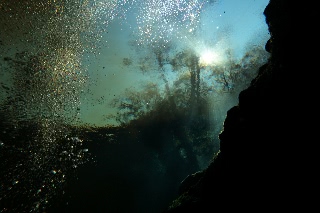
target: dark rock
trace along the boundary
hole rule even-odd
[[[248,88],[240,93],[238,105],[233,107],[228,111],[223,130],[219,136],[220,140],[220,151],[206,170],[197,173],[196,179],[187,180],[182,184],[180,195],[165,212],[209,212],[234,210],[238,211],[242,210],[259,212],[269,210],[284,210],[288,211],[299,210],[307,211],[317,206],[317,201],[314,195],[317,191],[317,171],[319,159],[317,151],[317,137],[315,127],[318,117],[313,98],[317,98],[317,79],[314,72],[318,71],[316,50],[314,46],[318,40],[316,30],[316,3],[306,2],[297,3],[287,0],[270,0],[264,12],[271,36],[266,45],[266,49],[271,55],[268,62],[259,69],[259,73]]]

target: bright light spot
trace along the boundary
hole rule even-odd
[[[211,50],[207,50],[203,51],[200,55],[200,60],[199,62],[201,66],[203,66],[212,65],[216,63],[218,59],[218,55],[214,52]]]

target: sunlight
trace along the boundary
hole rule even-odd
[[[218,62],[219,58],[218,54],[216,53],[212,50],[207,49],[202,52],[201,51],[199,62],[200,66],[206,66],[216,64]]]

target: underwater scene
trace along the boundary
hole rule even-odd
[[[227,111],[238,103],[238,94],[250,85],[251,80],[257,76],[259,67],[268,62],[269,54],[265,49],[265,45],[270,36],[263,12],[269,1],[265,0],[52,0],[0,0],[0,188],[0,212],[62,212],[155,213],[164,211],[178,195],[180,183],[189,175],[205,169],[219,151],[219,134],[223,129],[223,124]]]

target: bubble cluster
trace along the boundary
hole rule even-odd
[[[141,6],[137,16],[138,32],[139,37],[138,44],[148,44],[157,46],[157,43],[167,43],[175,39],[183,39],[187,38],[194,33],[197,28],[199,23],[200,13],[203,6],[208,3],[208,1],[194,0],[189,1],[183,0],[171,0],[165,1],[151,0],[149,1],[144,1],[140,2]]]
[[[159,47],[168,43],[175,39],[187,39],[191,36],[194,36],[195,31],[199,26],[200,18],[200,14],[203,7],[213,2],[214,1],[202,0],[168,0],[164,1],[158,0],[152,0],[148,1],[140,0],[117,0],[119,1],[111,0],[104,0],[100,1],[94,1],[94,15],[98,24],[98,28],[103,29],[100,31],[105,31],[110,23],[117,17],[123,23],[127,22],[128,19],[132,19],[130,28],[132,28],[136,43],[139,45],[148,45],[154,47]],[[129,16],[133,13],[134,17]]]
[[[3,204],[0,211],[43,211],[55,195],[60,194],[67,176],[80,165],[88,161],[90,154],[79,138],[79,133],[75,131],[72,125],[76,124],[80,105],[80,96],[87,82],[87,68],[81,63],[85,52],[95,52],[97,43],[100,37],[97,31],[93,8],[89,1],[57,1],[53,0],[45,1],[32,0],[30,1],[0,1],[0,11],[1,15],[0,25],[1,29],[0,36],[1,87],[5,89],[0,98],[0,114],[2,119],[0,123],[1,155],[1,177],[2,181],[0,199]]]
[[[5,15],[1,23],[2,28],[1,39],[4,45],[4,49],[1,53],[6,56],[3,63],[7,66],[2,70],[12,74],[8,78],[8,84],[12,89],[10,95],[10,105],[14,102],[16,106],[12,113],[17,114],[23,119],[40,120],[44,118],[56,120],[63,120],[70,123],[76,116],[78,107],[80,103],[79,95],[86,83],[87,77],[86,68],[82,63],[83,52],[94,51],[96,42],[99,36],[94,32],[95,28],[93,15],[88,1],[51,1],[45,2],[33,0],[35,1],[25,1],[18,4],[12,3],[3,3],[1,9],[1,13]],[[19,97],[22,100],[17,101],[15,97]]]
[[[18,134],[9,134],[13,131],[1,135],[4,140],[0,148],[2,166],[1,171],[1,191],[0,195],[1,201],[1,212],[44,212],[52,204],[52,200],[58,196],[62,196],[65,186],[67,180],[77,167],[89,161],[90,154],[83,147],[83,141],[76,136],[71,136],[76,133],[69,132],[67,127],[62,131],[62,126],[59,126],[60,133],[45,131],[38,129],[37,133],[31,132],[35,127],[28,123],[29,127],[20,128],[16,130]]]

